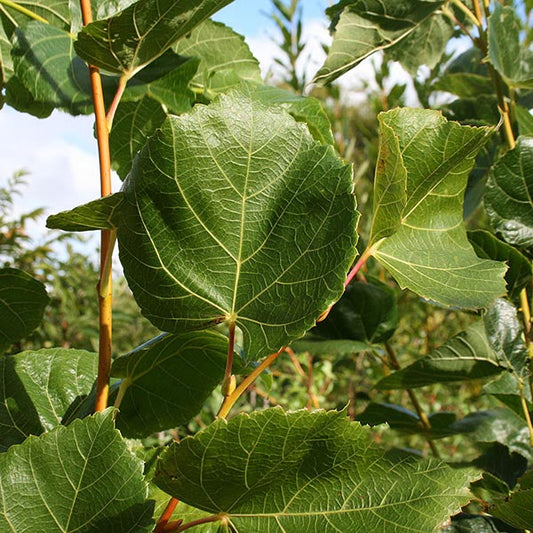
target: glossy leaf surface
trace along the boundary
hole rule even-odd
[[[0,451],[4,451],[12,445],[20,443],[30,434],[37,435],[51,430],[60,424],[65,417],[89,394],[96,378],[98,359],[96,354],[80,350],[72,350],[56,348],[22,352],[14,355],[0,357]]]
[[[270,409],[248,415],[240,415],[227,422],[220,419],[194,437],[170,446],[159,464],[155,482],[164,490],[181,500],[212,513],[223,513],[236,531],[300,533],[307,530],[327,533],[339,531],[389,533],[393,523],[395,528],[424,533],[435,530],[447,516],[468,500],[466,487],[472,471],[454,471],[439,462],[408,459],[398,463],[372,443],[369,430],[349,421],[344,413],[299,411],[287,414],[280,409]]]
[[[113,423],[113,409],[82,420],[76,420],[68,427],[59,427],[41,437],[31,437],[22,444],[11,448],[6,454],[0,454],[0,492],[1,498],[0,529],[4,531],[31,532],[37,527],[42,531],[54,533],[107,531],[117,533],[127,532],[136,533],[151,531],[153,502],[146,501],[146,485],[142,476],[142,463],[132,455]]]
[[[6,349],[13,343],[30,334],[41,322],[45,308],[49,302],[45,287],[42,283],[21,270],[12,268],[1,268],[0,273],[0,352]]]
[[[120,412],[117,417],[117,426],[125,437],[145,437],[155,432],[165,430],[186,423],[199,412],[204,402],[223,378],[228,348],[227,338],[215,332],[205,331],[164,336],[114,360],[110,376],[123,379],[128,385],[120,406]]]
[[[446,121],[440,113],[426,110],[398,109],[379,115],[384,134],[380,147],[375,182],[375,210],[370,241],[372,254],[395,278],[402,288],[406,287],[426,298],[446,305],[470,308],[488,307],[495,298],[505,293],[504,277],[505,265],[494,261],[478,259],[468,240],[463,221],[463,197],[468,174],[474,163],[474,158],[486,141],[488,133],[487,128],[473,128]]]
[[[197,107],[192,114],[169,118],[137,158],[124,190],[125,200],[117,219],[121,261],[130,286],[145,315],[163,331],[177,332],[232,320],[243,332],[247,356],[258,358],[274,352],[309,329],[320,314],[342,294],[344,279],[355,253],[357,215],[350,169],[330,149],[315,142],[304,125],[299,125],[283,110],[264,106],[250,86],[244,85],[206,107]]]

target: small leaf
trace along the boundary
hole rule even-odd
[[[13,447],[6,453],[0,455],[0,527],[1,531],[33,532],[37,528],[48,533],[54,533],[106,531],[116,533],[138,533],[152,531],[152,514],[153,502],[146,501],[146,486],[142,474],[142,463],[132,455],[113,423],[114,410],[110,409],[82,420],[76,420],[68,427],[59,427],[40,437],[29,437],[23,444]]]
[[[74,208],[48,217],[46,223],[46,227],[52,229],[60,229],[66,231],[76,232],[103,229],[112,229],[115,227],[112,221],[113,215],[123,201],[123,193],[119,192],[90,202]]]
[[[487,516],[461,514],[452,518],[452,524],[442,529],[440,533],[504,533],[507,529],[500,529],[493,519]]]
[[[21,270],[12,268],[1,268],[0,273],[0,351],[5,350],[13,343],[29,335],[40,323],[43,317],[44,311],[49,302],[45,287],[42,283]]]
[[[174,46],[174,51],[183,56],[200,58],[200,62],[198,70],[192,81],[193,87],[202,89],[207,94],[216,94],[227,91],[242,81],[261,83],[261,74],[258,61],[252,54],[243,37],[222,23],[206,20]]]
[[[344,280],[355,253],[357,215],[350,168],[334,155],[332,148],[319,145],[313,140],[306,127],[297,123],[282,109],[264,106],[250,85],[245,84],[206,106],[199,106],[191,114],[169,118],[139,154],[124,188],[125,199],[117,219],[121,261],[130,286],[146,317],[162,330],[177,333],[196,328],[205,328],[226,320],[234,321],[243,333],[245,351],[248,357],[257,359],[276,351],[308,330],[321,313],[342,294]],[[198,186],[199,175],[202,179],[202,187]]]
[[[519,416],[524,417],[522,398],[524,395],[529,412],[533,411],[533,405],[531,395],[528,387],[523,387],[517,375],[513,373],[504,373],[501,377],[489,383],[482,388],[484,392],[493,396],[505,405],[510,408],[513,412]]]
[[[233,0],[230,0],[160,0],[139,0],[118,14],[110,18],[96,21],[84,27],[79,34],[75,47],[78,54],[89,63],[108,71],[123,74],[130,78],[141,69],[169,49],[175,42],[189,33],[202,22]]]
[[[377,383],[376,388],[381,389],[394,389],[415,388],[438,383],[446,383],[479,379],[496,375],[504,371],[507,367],[506,363],[494,352],[488,339],[483,321],[478,321],[464,331],[453,337],[444,344],[426,356],[406,367],[387,376]]]
[[[384,133],[380,146],[376,176],[374,204],[376,208],[373,219],[370,252],[395,278],[402,288],[406,287],[426,298],[447,305],[473,309],[490,305],[494,299],[505,292],[504,279],[505,265],[494,261],[478,259],[468,241],[463,221],[463,197],[468,174],[474,163],[474,158],[488,138],[489,129],[467,127],[445,120],[440,113],[428,110],[396,109],[380,115],[379,120]]]
[[[508,295],[513,299],[519,296],[520,291],[531,282],[532,274],[532,270],[531,261],[513,247],[501,241],[489,232],[482,230],[468,231],[468,238],[479,258],[490,259],[498,261],[505,261],[509,267],[505,276]]]
[[[206,399],[223,379],[228,347],[227,338],[215,332],[205,331],[188,333],[181,335],[167,335],[114,360],[110,376],[123,379],[127,385],[117,418],[117,426],[125,437],[145,437],[155,432],[164,430],[184,424],[199,412]]]
[[[502,75],[508,84],[515,87],[533,87],[533,73],[531,69],[532,54],[526,45],[520,42],[521,22],[514,7],[501,5],[497,2],[488,20],[488,58],[498,72]]]
[[[363,424],[373,426],[384,424],[389,424],[391,428],[406,433],[420,433],[423,429],[420,419],[415,413],[401,406],[388,403],[380,403],[370,402],[364,410],[364,411],[357,415],[356,420]]]
[[[37,435],[51,430],[60,424],[83,400],[90,392],[97,375],[98,358],[96,354],[78,350],[61,349],[57,348],[23,352],[14,355],[2,356],[0,360],[0,451],[4,451],[14,444],[20,443],[30,434]]]
[[[414,1],[384,0],[380,2],[369,0],[343,0],[329,9],[328,13],[332,19],[333,42],[330,48],[325,62],[315,77],[314,81],[325,84],[331,82],[354,67],[367,57],[376,51],[385,49],[399,42],[409,36],[418,26],[431,16],[444,2],[418,0]]]
[[[497,161],[490,173],[484,200],[486,209],[493,227],[508,243],[523,247],[533,247],[533,137],[519,137],[515,148],[509,151]]]
[[[398,310],[395,292],[390,287],[376,279],[371,279],[369,283],[353,282],[347,287],[342,297],[333,307],[325,320],[319,323],[311,332],[315,335],[329,339],[347,339],[364,342],[370,344],[383,342],[389,339],[393,334],[398,325]]]
[[[229,421],[218,420],[193,437],[171,445],[160,459],[155,483],[173,496],[210,513],[223,513],[228,525],[238,531],[299,533],[306,531],[363,533],[390,533],[392,523],[397,530],[425,533],[435,530],[447,517],[468,501],[467,483],[475,474],[467,470],[453,470],[438,461],[406,458],[399,463],[372,443],[370,430],[348,420],[344,413],[299,411],[288,414],[276,408],[245,415],[239,415]]]

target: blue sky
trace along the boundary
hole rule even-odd
[[[28,184],[17,204],[16,212],[20,214],[44,206],[48,214],[71,208],[99,197],[99,185],[96,144],[93,134],[93,119],[89,117],[73,117],[61,112],[54,112],[50,118],[40,120],[5,106],[0,112],[0,185],[4,185],[16,170],[23,169],[28,171]],[[213,17],[245,36],[254,53],[264,64],[270,62],[277,49],[270,39],[276,35],[276,30],[267,14],[273,11],[271,0],[235,0]],[[302,0],[304,20],[309,24],[320,22],[320,30],[325,36],[327,23],[323,10],[330,4],[329,0]],[[44,218],[38,226],[29,228],[32,234],[43,234]],[[115,190],[121,185],[117,178],[114,186]],[[311,29],[316,35],[318,26]]]

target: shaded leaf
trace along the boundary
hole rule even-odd
[[[46,227],[52,229],[60,229],[66,231],[76,232],[103,229],[112,229],[115,227],[112,222],[113,213],[119,208],[123,200],[123,193],[119,192],[76,207],[71,210],[61,212],[55,215],[52,215],[47,218]]]
[[[531,282],[532,274],[532,270],[531,261],[513,247],[501,241],[489,232],[482,230],[468,231],[468,239],[471,242],[478,257],[500,261],[505,261],[509,267],[505,275],[507,287],[507,291],[511,299],[518,297],[521,290]]]
[[[3,89],[6,83],[11,77],[13,73],[13,65],[11,55],[11,43],[5,31],[0,16],[0,91]]]
[[[461,98],[475,98],[481,94],[492,94],[494,90],[490,78],[477,74],[463,72],[458,73],[447,73],[440,77],[433,85],[433,89],[439,91],[443,91],[451,93]]]
[[[369,279],[370,283],[353,282],[347,287],[342,297],[333,307],[324,321],[318,323],[312,331],[314,335],[329,339],[347,339],[369,343],[380,343],[390,339],[398,325],[398,310],[395,291],[387,285],[376,279]]]
[[[415,75],[419,66],[424,65],[432,69],[439,63],[447,45],[454,32],[454,26],[449,19],[440,10],[434,12],[415,26],[413,30],[397,43],[386,49],[387,55],[392,59],[400,62],[411,75]]]
[[[47,21],[53,27],[67,31],[71,30],[71,15],[70,6],[71,2],[68,0],[17,0],[16,4],[28,10]],[[0,15],[3,11],[5,17],[15,26],[24,27],[33,20],[27,15],[3,3],[0,7]]]
[[[385,0],[381,1],[371,0],[344,0],[329,8],[328,13],[332,21],[333,41],[324,64],[315,77],[314,81],[326,84],[331,82],[354,67],[367,57],[376,51],[385,49],[399,42],[407,37],[422,23],[427,19],[443,4],[439,1],[409,0]]]
[[[501,5],[497,2],[488,20],[488,58],[497,71],[501,74],[509,85],[517,87],[533,87],[533,73],[531,69],[531,63],[533,55],[527,46],[520,42],[520,33],[522,29],[521,21],[514,7]]]
[[[228,346],[227,338],[215,332],[204,331],[188,333],[181,335],[167,335],[140,347],[114,361],[111,372],[111,377],[122,378],[124,382],[121,386],[125,391],[117,418],[117,426],[125,437],[145,437],[155,432],[164,430],[184,424],[199,412],[206,399],[221,381],[224,375]]]
[[[533,411],[533,405],[529,389],[529,387],[524,387],[519,377],[514,373],[506,373],[499,378],[491,382],[484,386],[483,391],[488,394],[492,395],[508,407],[515,413],[524,418],[522,400],[522,396],[525,397],[529,411]]]
[[[80,350],[73,350],[56,348],[22,352],[14,355],[2,356],[0,360],[0,451],[4,451],[12,445],[20,443],[30,434],[37,435],[51,430],[62,422],[80,403],[89,393],[96,378],[98,361],[96,354]]]
[[[0,273],[0,351],[4,350],[12,344],[30,334],[40,323],[43,317],[44,311],[49,302],[45,287],[41,282],[21,270],[12,268],[1,268]]]
[[[132,455],[113,423],[114,410],[110,409],[82,420],[76,420],[68,427],[59,427],[40,437],[29,437],[23,444],[12,447],[6,454],[0,454],[0,491],[1,497],[0,530],[21,533],[35,531],[36,524],[40,530],[52,533],[110,531],[115,533],[151,531],[153,523],[151,519],[153,503],[146,501],[146,486],[142,474],[142,463]]]
[[[192,85],[210,95],[226,92],[243,81],[261,83],[261,74],[258,61],[252,54],[243,37],[222,23],[206,20],[173,47],[179,55],[199,58],[200,62],[198,70],[192,81]]]
[[[363,424],[373,426],[387,423],[393,429],[407,433],[418,433],[422,431],[423,427],[417,414],[404,407],[398,405],[387,403],[379,403],[371,402],[366,407],[363,412],[357,415],[356,420]]]
[[[139,0],[118,14],[110,18],[96,21],[84,27],[79,34],[75,47],[78,54],[89,63],[110,72],[121,73],[130,78],[138,71],[169,49],[175,42],[189,33],[202,22],[233,0],[182,0],[178,2],[171,0]]]
[[[461,514],[456,517],[452,517],[452,524],[442,529],[442,533],[502,533],[509,532],[508,528],[500,529],[494,519],[486,516]]]
[[[498,504],[494,507],[490,509],[491,514],[499,518],[505,522],[517,528],[529,529],[533,528],[533,489],[512,491],[508,499]]]
[[[376,209],[373,220],[370,252],[395,278],[402,288],[406,287],[426,298],[443,304],[465,308],[488,307],[493,300],[505,292],[503,276],[505,265],[492,261],[478,259],[468,241],[462,218],[463,210],[462,202],[468,174],[474,163],[474,158],[488,138],[489,129],[467,127],[447,121],[437,112],[428,110],[396,109],[380,115],[379,119],[384,133],[378,159],[374,205]]]
[[[423,533],[435,530],[446,518],[468,500],[466,486],[473,473],[469,471],[453,471],[441,463],[431,460],[420,461],[409,456],[399,463],[372,443],[369,429],[349,421],[344,413],[302,411],[286,413],[279,409],[270,409],[249,415],[240,415],[228,421],[218,420],[192,438],[171,445],[161,458],[155,482],[164,490],[181,500],[212,513],[224,513],[231,526],[239,531],[300,533],[307,530],[327,533],[337,531],[389,533],[392,522],[399,529]],[[408,504],[410,513],[404,512]]]
[[[52,113],[54,108],[52,105],[36,101],[35,100],[30,92],[17,77],[12,76],[9,80],[6,86],[5,102],[18,111],[28,113],[38,118],[46,118]]]
[[[497,161],[490,174],[484,199],[486,209],[493,227],[508,243],[525,247],[533,247],[533,137],[518,137],[515,149],[509,151]]]
[[[324,310],[342,294],[345,275],[354,258],[357,216],[350,168],[335,156],[331,147],[320,146],[311,137],[306,127],[298,124],[282,110],[264,106],[248,84],[206,106],[198,107],[191,114],[169,118],[138,156],[124,190],[125,200],[117,220],[121,261],[130,286],[145,315],[163,331],[177,332],[232,320],[242,330],[247,357],[260,358],[301,336]],[[197,186],[201,175],[202,187]]]

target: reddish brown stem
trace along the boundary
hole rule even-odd
[[[153,533],[163,533],[167,525],[179,502],[179,500],[175,498],[171,498],[155,527]]]
[[[299,362],[294,352],[291,348],[287,347],[285,350],[286,352],[289,356],[296,370],[300,376],[305,378],[306,374]]]
[[[127,79],[124,75],[120,77],[118,86],[115,95],[106,115],[106,120],[109,133],[112,128],[113,121],[118,105],[126,87]]]
[[[349,273],[344,283],[345,289],[349,284],[355,277],[359,271],[366,262],[373,252],[373,248],[369,247],[364,252],[356,263],[355,265]]]
[[[107,408],[109,388],[109,375],[111,363],[112,329],[112,288],[111,271],[106,272],[104,267],[110,246],[111,238],[111,230],[102,230],[101,237],[100,278],[98,286],[106,286],[107,294],[101,295],[99,289],[99,359],[95,411],[101,411]],[[96,130],[99,158],[101,193],[101,197],[111,194],[111,177],[109,139],[109,132],[107,124],[102,85],[99,69],[90,65],[89,70],[93,103],[95,114]],[[93,21],[90,0],[80,0],[83,22],[84,26]]]

